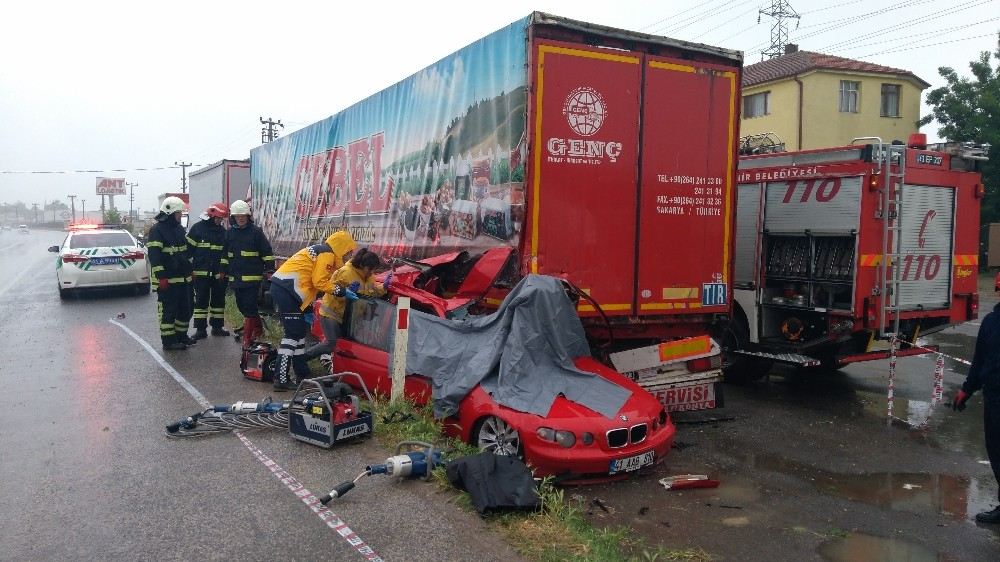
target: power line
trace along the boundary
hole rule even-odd
[[[0,174],[63,174],[86,173],[132,172],[135,171],[157,171],[177,169],[182,166],[176,165],[174,166],[152,167],[145,167],[121,169],[88,169],[66,170],[0,170]],[[206,164],[187,164],[190,166],[203,166]]]
[[[939,42],[935,43],[923,44],[918,46],[901,49],[895,49],[878,52],[855,57],[856,58],[861,59],[879,55],[906,51],[920,49],[928,47],[976,39],[987,37],[991,37],[995,35],[993,32],[986,34]]]
[[[863,2],[867,2],[869,0],[852,0],[846,2],[812,10],[801,12],[800,15],[806,15],[828,10],[833,9],[844,6]]]
[[[733,9],[753,1],[754,0],[745,0],[737,4],[726,7],[713,8],[692,17],[688,22],[673,28],[667,32],[674,34],[681,30],[686,28],[693,24],[705,21],[705,16],[714,16]],[[729,3],[722,5],[725,6],[729,4]]]
[[[651,24],[644,26],[637,31],[644,31],[648,29],[652,28],[666,21],[672,17],[676,18],[676,17],[710,3],[715,0],[706,0],[706,1],[696,5],[677,13],[670,16],[665,17]]]
[[[800,20],[800,16],[786,0],[772,0],[771,6],[769,11],[759,10],[758,22],[761,15],[766,15],[775,19],[775,23],[771,26],[771,44],[767,49],[761,52],[763,61],[763,57],[773,58],[784,54],[784,48],[788,41],[788,32],[785,20],[790,19]]]
[[[706,10],[698,12],[694,14],[672,22],[653,31],[650,33],[666,35],[674,32],[695,22],[702,20],[706,15],[717,12],[721,8],[732,3],[734,0],[726,0],[722,5],[710,7]]]
[[[826,46],[822,50],[839,48],[860,41],[864,39],[883,34],[889,31],[894,31],[914,26],[931,19],[938,19],[988,3],[993,0],[985,0],[973,5],[971,1],[963,5],[956,6],[950,13],[944,14],[934,13],[908,20],[895,25],[880,29],[846,40]]]
[[[748,14],[757,10],[757,6],[753,6],[748,10],[737,15],[723,23],[716,26],[703,33],[691,38],[692,41],[698,39],[703,36],[718,30],[723,27],[736,20]]]
[[[924,37],[924,39],[920,39],[899,45],[892,48],[918,43],[928,38],[940,36],[946,33],[980,25],[994,21],[1000,20],[1000,16],[985,20],[969,24],[942,29],[937,29],[930,31],[909,35],[908,36],[878,41],[843,47],[838,50],[852,50],[870,46],[896,42],[908,39],[920,37]]]

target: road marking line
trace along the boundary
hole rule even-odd
[[[21,278],[28,274],[33,269],[30,267],[25,267],[11,280],[10,280],[6,286],[0,288],[0,296],[4,295],[4,294],[17,285]]]
[[[337,515],[328,508],[319,503],[318,497],[308,490],[292,475],[271,459],[242,433],[237,431],[235,434],[260,463],[266,467],[282,484],[305,504],[329,528],[335,532],[367,560],[371,562],[383,562],[382,558],[369,546]],[[111,323],[119,327],[140,344],[175,381],[179,384],[205,409],[213,405],[188,381],[175,369],[147,342],[125,325],[113,319],[108,319]]]

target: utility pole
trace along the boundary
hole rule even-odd
[[[785,45],[788,44],[788,33],[787,26],[785,22],[786,19],[793,19],[797,20],[796,29],[800,20],[800,16],[791,6],[787,0],[771,0],[771,5],[769,10],[759,10],[758,19],[759,24],[761,15],[766,15],[776,20],[771,29],[771,42],[770,46],[762,51],[762,61],[765,57],[773,58],[784,54]]]
[[[186,168],[192,166],[192,163],[178,162],[175,161],[174,165],[181,167],[182,171],[182,193],[186,193],[187,189]]]
[[[85,224],[86,220],[85,201],[85,199],[81,199],[82,209],[82,219],[81,219]]]
[[[262,143],[267,143],[275,140],[278,136],[278,130],[274,127],[279,127],[283,129],[284,127],[280,119],[275,121],[270,117],[266,120],[259,116],[260,123],[266,126],[261,129],[262,139]]]
[[[126,182],[126,184],[129,188],[130,192],[129,193],[129,223],[135,223],[135,218],[133,215],[134,187],[140,185],[137,183],[132,183]]]
[[[32,203],[32,206],[34,218],[34,223],[37,224],[38,222],[38,203]]]

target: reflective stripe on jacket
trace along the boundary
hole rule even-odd
[[[263,281],[265,271],[275,271],[274,258],[271,246],[262,230],[250,221],[245,226],[241,228],[232,223],[225,236],[225,254],[221,261],[224,270],[230,281],[230,287],[241,288]]]
[[[166,215],[151,227],[146,245],[151,268],[151,284],[157,286],[160,279],[166,279],[170,283],[182,283],[191,281],[192,269],[188,244],[183,226],[170,215]]]
[[[195,275],[206,276],[212,276],[222,270],[221,263],[224,247],[226,231],[221,225],[216,225],[212,217],[195,223],[190,229],[187,236],[188,243],[191,247],[192,263]]]
[[[362,273],[349,262],[336,271],[333,277],[333,284],[342,288],[347,288],[356,280],[359,284],[359,288],[356,292],[359,296],[372,297],[380,297],[387,293],[382,283],[376,281],[374,275],[370,275],[367,279],[362,278]],[[330,293],[325,293],[320,309],[321,316],[331,318],[339,322],[343,322],[343,315],[346,304],[346,298],[334,296]]]
[[[300,299],[300,308],[305,311],[316,298],[318,292],[329,293],[333,290],[332,276],[343,264],[345,255],[357,247],[356,243],[347,231],[338,231],[328,237],[325,243],[309,246],[299,251],[282,264],[272,278],[272,283],[280,284],[294,294]]]

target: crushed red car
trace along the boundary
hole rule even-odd
[[[653,396],[626,377],[589,356],[573,357],[575,368],[604,379],[628,391],[628,398],[611,418],[560,395],[556,396],[545,416],[523,412],[501,405],[479,384],[458,403],[457,413],[444,419],[446,432],[494,454],[521,456],[538,477],[552,475],[566,481],[604,480],[619,477],[661,461],[669,450],[675,436],[675,427],[663,407]],[[503,289],[505,272],[510,270],[511,249],[498,248],[473,256],[466,252],[450,254],[419,262],[408,262],[396,268],[388,300],[358,300],[351,308],[334,353],[334,370],[358,372],[373,392],[388,394],[391,388],[390,366],[396,302],[399,296],[410,296],[412,309],[442,318],[456,319],[490,313],[492,309],[484,306],[485,297],[498,287]],[[421,405],[432,399],[431,378],[416,373],[406,376],[404,394]]]

